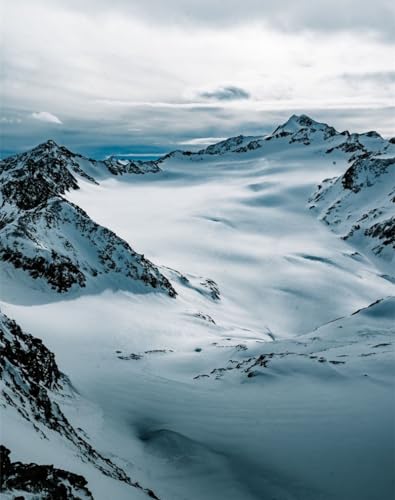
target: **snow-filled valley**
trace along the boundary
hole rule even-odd
[[[48,464],[86,479],[85,487],[73,477],[61,480],[80,488],[74,497],[102,499],[159,498],[165,500],[292,500],[356,500],[391,499],[395,493],[395,373],[394,356],[395,312],[394,204],[395,188],[395,145],[374,133],[356,134],[343,133],[303,116],[294,116],[267,137],[236,137],[196,153],[174,152],[156,162],[91,161],[50,142],[26,155],[1,162],[0,277],[0,311],[19,325],[21,333],[4,317],[1,324],[4,361],[2,368],[1,442],[10,452],[11,462]],[[31,370],[28,334],[39,339],[39,369]],[[24,484],[9,480],[3,498],[13,498]],[[48,498],[29,492],[24,498]],[[49,362],[53,375],[49,378],[45,368]],[[47,351],[55,354],[57,367]]]

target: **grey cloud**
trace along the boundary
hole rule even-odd
[[[250,23],[263,23],[285,31],[320,31],[325,32],[354,31],[373,32],[384,39],[393,40],[395,36],[394,24],[395,8],[392,0],[377,0],[373,2],[363,2],[356,0],[322,0],[315,2],[308,0],[282,0],[281,2],[272,0],[228,0],[224,4],[223,0],[187,0],[144,0],[114,0],[110,2],[104,0],[51,0],[51,4],[57,3],[63,7],[82,11],[92,16],[110,12],[117,12],[145,18],[149,23],[174,24],[189,27],[201,27],[205,28]],[[45,3],[50,0],[40,0]]]
[[[395,71],[378,71],[376,72],[366,72],[344,73],[339,77],[351,83],[365,82],[370,83],[384,84],[388,84],[395,83]]]
[[[242,88],[235,86],[225,86],[212,90],[202,91],[198,93],[199,97],[209,99],[213,99],[227,101],[231,100],[250,99],[250,93],[246,90]]]
[[[152,101],[129,101],[125,100],[105,99],[98,99],[97,103],[107,105],[111,107],[134,108],[152,108],[156,110],[165,109],[183,109],[191,111],[205,111],[209,112],[212,111],[216,111],[223,108],[209,104],[197,102],[174,102]]]

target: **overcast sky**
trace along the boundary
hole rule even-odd
[[[344,0],[121,0],[0,0],[2,25],[1,72],[0,148],[3,155],[23,150],[51,137],[74,150],[98,157],[113,153],[143,153],[162,152],[177,148],[195,148],[215,140],[240,133],[257,135],[270,131],[294,112],[304,112],[337,128],[358,131],[375,129],[386,136],[395,135],[394,108],[395,85],[394,44],[395,2],[384,0],[366,1]]]

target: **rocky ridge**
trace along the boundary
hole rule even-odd
[[[246,153],[267,147],[269,141],[280,142],[285,145],[320,145],[325,153],[329,154],[339,150],[346,154],[353,155],[352,159],[367,152],[385,153],[391,142],[384,139],[374,130],[363,134],[352,133],[348,131],[338,132],[334,127],[316,121],[306,115],[301,115],[293,115],[283,124],[279,126],[270,134],[263,136],[245,136],[241,135],[218,142],[196,152],[182,151],[175,151],[166,155],[159,160],[159,164],[173,156],[185,156],[195,160],[203,155],[223,155],[229,153]]]
[[[99,277],[111,281],[104,286],[119,286],[125,288],[156,289],[174,297],[176,293],[169,282],[152,263],[136,252],[123,240],[110,230],[97,224],[81,209],[67,200],[63,195],[70,190],[79,189],[79,179],[94,183],[99,182],[91,175],[98,162],[84,159],[85,163],[81,163],[81,157],[50,141],[26,153],[0,161],[0,260],[26,272],[32,279],[32,288],[52,289],[60,293],[81,289],[90,285],[100,287]],[[123,163],[109,162],[110,167],[120,172],[128,167]]]
[[[33,494],[43,500],[79,500],[86,499],[93,500],[93,496],[87,487],[87,481],[81,476],[62,469],[55,468],[51,465],[40,465],[33,463],[26,464],[19,462],[11,462],[10,455],[10,450],[0,444],[0,459],[2,467],[2,473],[0,479],[0,491],[5,494],[9,493],[11,498],[17,498],[21,500],[25,498],[24,494]]]

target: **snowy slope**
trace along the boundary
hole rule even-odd
[[[381,158],[373,155],[365,155],[354,161],[344,174],[336,178],[324,181],[311,201],[311,208],[319,214],[320,218],[344,239],[351,242],[369,254],[380,257],[377,261],[388,273],[393,273],[395,266],[394,254],[395,246],[395,149],[394,156]]]
[[[124,483],[131,488],[136,488],[148,494],[151,490],[145,490],[139,485],[133,482],[122,469],[96,451],[88,441],[83,429],[76,429],[62,411],[62,405],[82,404],[67,377],[59,371],[53,353],[48,350],[41,340],[23,332],[17,324],[0,312],[0,348],[1,352],[0,377],[2,416],[2,440],[9,441],[15,427],[22,444],[25,440],[26,452],[34,454],[28,447],[30,443],[29,434],[34,433],[41,439],[52,443],[53,453],[52,461],[57,453],[57,463],[70,447],[82,463],[91,464],[100,473],[109,478]],[[92,498],[85,479],[61,468],[53,470],[50,466],[31,464],[27,465],[12,463],[9,457],[10,450],[4,446],[1,450],[3,471],[1,490],[9,493],[11,499],[18,493],[42,494],[42,498],[47,498],[46,494],[52,493],[52,498],[73,498],[72,494],[79,495],[75,498]]]
[[[173,152],[160,160],[160,171],[150,176],[93,176],[98,183],[74,172],[80,189],[69,189],[61,198],[116,234],[162,266],[157,268],[177,293],[177,301],[165,293],[137,294],[125,287],[86,288],[66,301],[57,293],[37,301],[29,283],[15,291],[12,301],[2,289],[2,308],[25,329],[42,338],[81,395],[62,409],[75,426],[83,428],[96,448],[142,485],[149,485],[159,498],[173,500],[255,500],[265,498],[309,500],[368,500],[393,497],[394,435],[394,284],[390,267],[384,273],[380,262],[391,262],[371,254],[369,247],[351,239],[343,240],[317,218],[320,208],[309,210],[309,199],[324,178],[341,178],[348,169],[362,161],[367,152],[382,160],[391,158],[390,143],[376,134],[340,133],[303,115],[293,117],[267,137],[232,138],[199,153]],[[79,460],[62,453],[63,464],[55,461],[52,444],[36,446],[29,456],[18,438],[19,421],[4,442],[13,460],[50,464],[84,476],[95,499],[130,499],[130,491],[95,474]],[[388,172],[371,179],[369,166],[353,180],[358,185],[367,177],[375,186],[363,187],[363,203],[386,207],[385,216],[390,218],[392,206],[383,200]],[[349,209],[360,210],[359,192],[346,197]],[[35,444],[34,432],[26,438]],[[385,255],[393,248],[386,244]],[[59,238],[66,229],[60,226]]]

